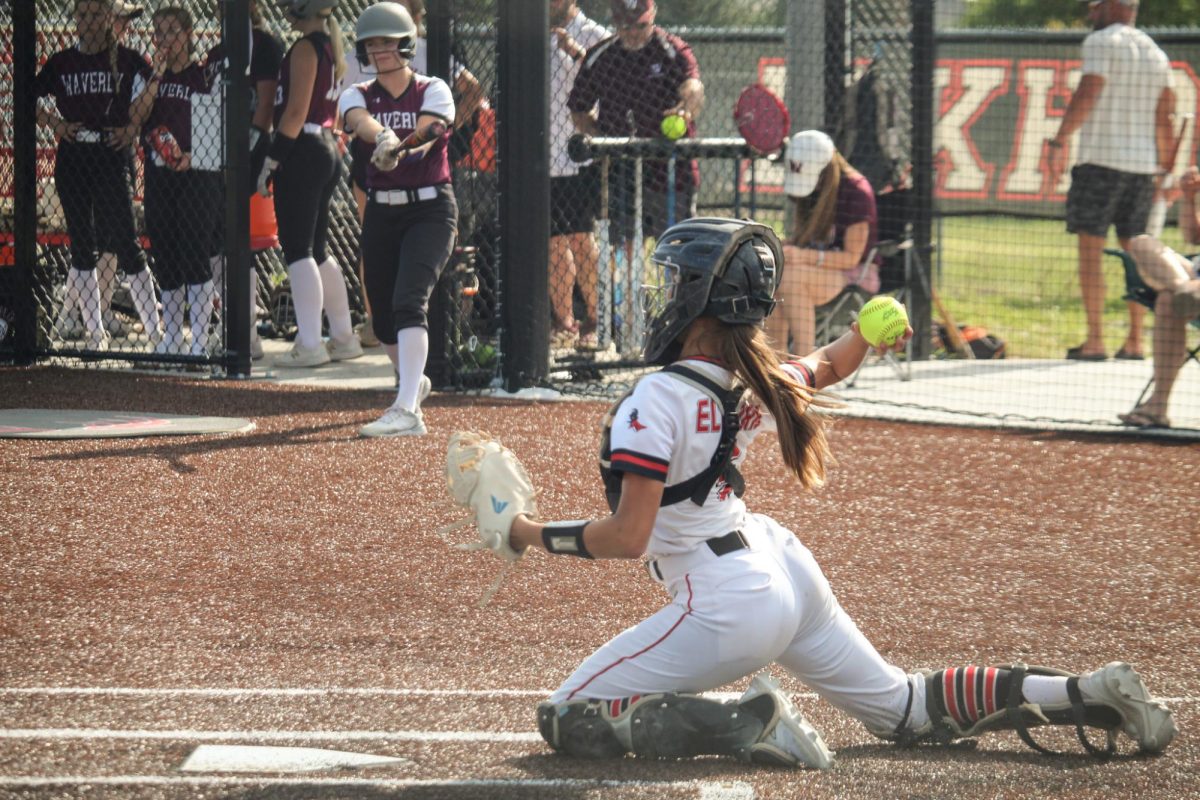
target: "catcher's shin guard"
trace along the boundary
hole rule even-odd
[[[923,672],[929,723],[916,730],[905,731],[899,738],[902,745],[923,742],[948,743],[958,739],[975,737],[987,731],[1014,730],[1029,747],[1047,755],[1062,755],[1036,743],[1028,729],[1040,725],[1074,725],[1083,747],[1097,758],[1107,758],[1116,753],[1116,733],[1123,728],[1138,741],[1143,750],[1154,752],[1166,747],[1176,732],[1168,710],[1152,698],[1128,664],[1113,664],[1083,676],[1048,668],[1017,664],[990,668],[975,667]],[[1027,674],[1067,678],[1068,703],[1052,706],[1026,702],[1021,688]],[[1106,732],[1107,745],[1099,748],[1088,739],[1084,727],[1098,728]],[[997,684],[1008,683],[1002,694],[994,691]]]
[[[782,705],[778,696],[768,688],[738,702],[724,703],[688,694],[665,693],[611,700],[581,700],[559,704],[543,703],[538,706],[539,733],[557,751],[579,758],[616,758],[628,753],[650,759],[673,759],[704,755],[732,756],[745,762],[782,766],[806,766],[826,768],[832,764],[832,756],[817,733],[788,705]],[[780,735],[786,726],[788,735]]]

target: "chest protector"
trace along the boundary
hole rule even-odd
[[[739,405],[745,390],[741,387],[726,389],[697,370],[675,362],[660,371],[704,393],[722,409],[720,440],[708,466],[697,475],[665,488],[660,504],[662,508],[688,499],[702,507],[718,478],[722,478],[739,499],[745,492],[744,478],[732,461],[736,438],[740,428]],[[616,512],[620,500],[622,472],[612,470],[611,432],[613,421],[620,406],[634,389],[630,389],[605,414],[600,451],[600,470],[610,511]]]

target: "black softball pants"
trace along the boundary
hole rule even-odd
[[[340,179],[342,165],[333,134],[328,128],[319,134],[302,132],[284,162],[275,170],[273,195],[280,245],[288,265],[310,256],[319,264],[326,260],[331,200]]]
[[[162,290],[175,290],[187,285],[201,284],[212,279],[210,257],[219,251],[214,246],[220,235],[223,212],[224,186],[221,172],[189,170],[179,172],[147,163],[145,170],[145,202],[146,224],[152,250],[154,273]]]
[[[120,269],[129,276],[146,270],[147,263],[136,233],[131,189],[128,177],[128,155],[123,151],[113,150],[103,143],[60,141],[56,155],[54,179],[69,235],[72,267],[82,271],[94,270],[100,247],[117,255]]]
[[[370,192],[365,212],[362,236],[362,248],[365,286],[372,310],[373,329],[378,339],[385,344],[396,344],[398,330],[411,327],[429,327],[427,318],[430,297],[453,251],[457,235],[458,208],[452,187],[447,184],[438,187],[438,195],[435,199],[398,206],[376,203]]]

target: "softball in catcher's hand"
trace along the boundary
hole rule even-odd
[[[883,344],[891,346],[903,335],[908,325],[908,318],[904,306],[892,296],[877,296],[868,301],[862,308],[858,317],[859,330],[864,339],[872,346]]]
[[[667,139],[674,141],[684,136],[687,132],[687,125],[683,116],[675,114],[664,117],[660,126],[663,134]]]

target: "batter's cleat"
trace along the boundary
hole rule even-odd
[[[1121,729],[1138,743],[1143,752],[1158,753],[1165,749],[1178,733],[1170,710],[1152,696],[1136,671],[1126,662],[1112,662],[1097,670],[1080,676],[1078,686],[1086,704],[1103,704],[1117,711],[1121,718]]]
[[[419,385],[418,402],[418,407],[428,398],[432,390],[431,379],[427,376],[422,374]]]
[[[746,692],[738,701],[739,706],[763,719],[764,729],[757,742],[749,747],[749,760],[754,763],[774,766],[828,769],[833,766],[834,754],[826,745],[821,735],[792,704],[769,673],[762,672],[755,676]]]
[[[348,339],[341,341],[332,338],[325,344],[331,361],[343,361],[357,359],[365,354],[358,335],[352,333]]]
[[[391,406],[379,420],[364,426],[359,431],[359,435],[364,438],[374,438],[408,436],[421,436],[426,434],[427,430],[422,417],[419,411],[415,413],[398,406]]]
[[[290,350],[274,362],[274,366],[282,368],[305,368],[319,366],[330,362],[331,358],[323,343],[314,348],[304,348],[297,341]]]

